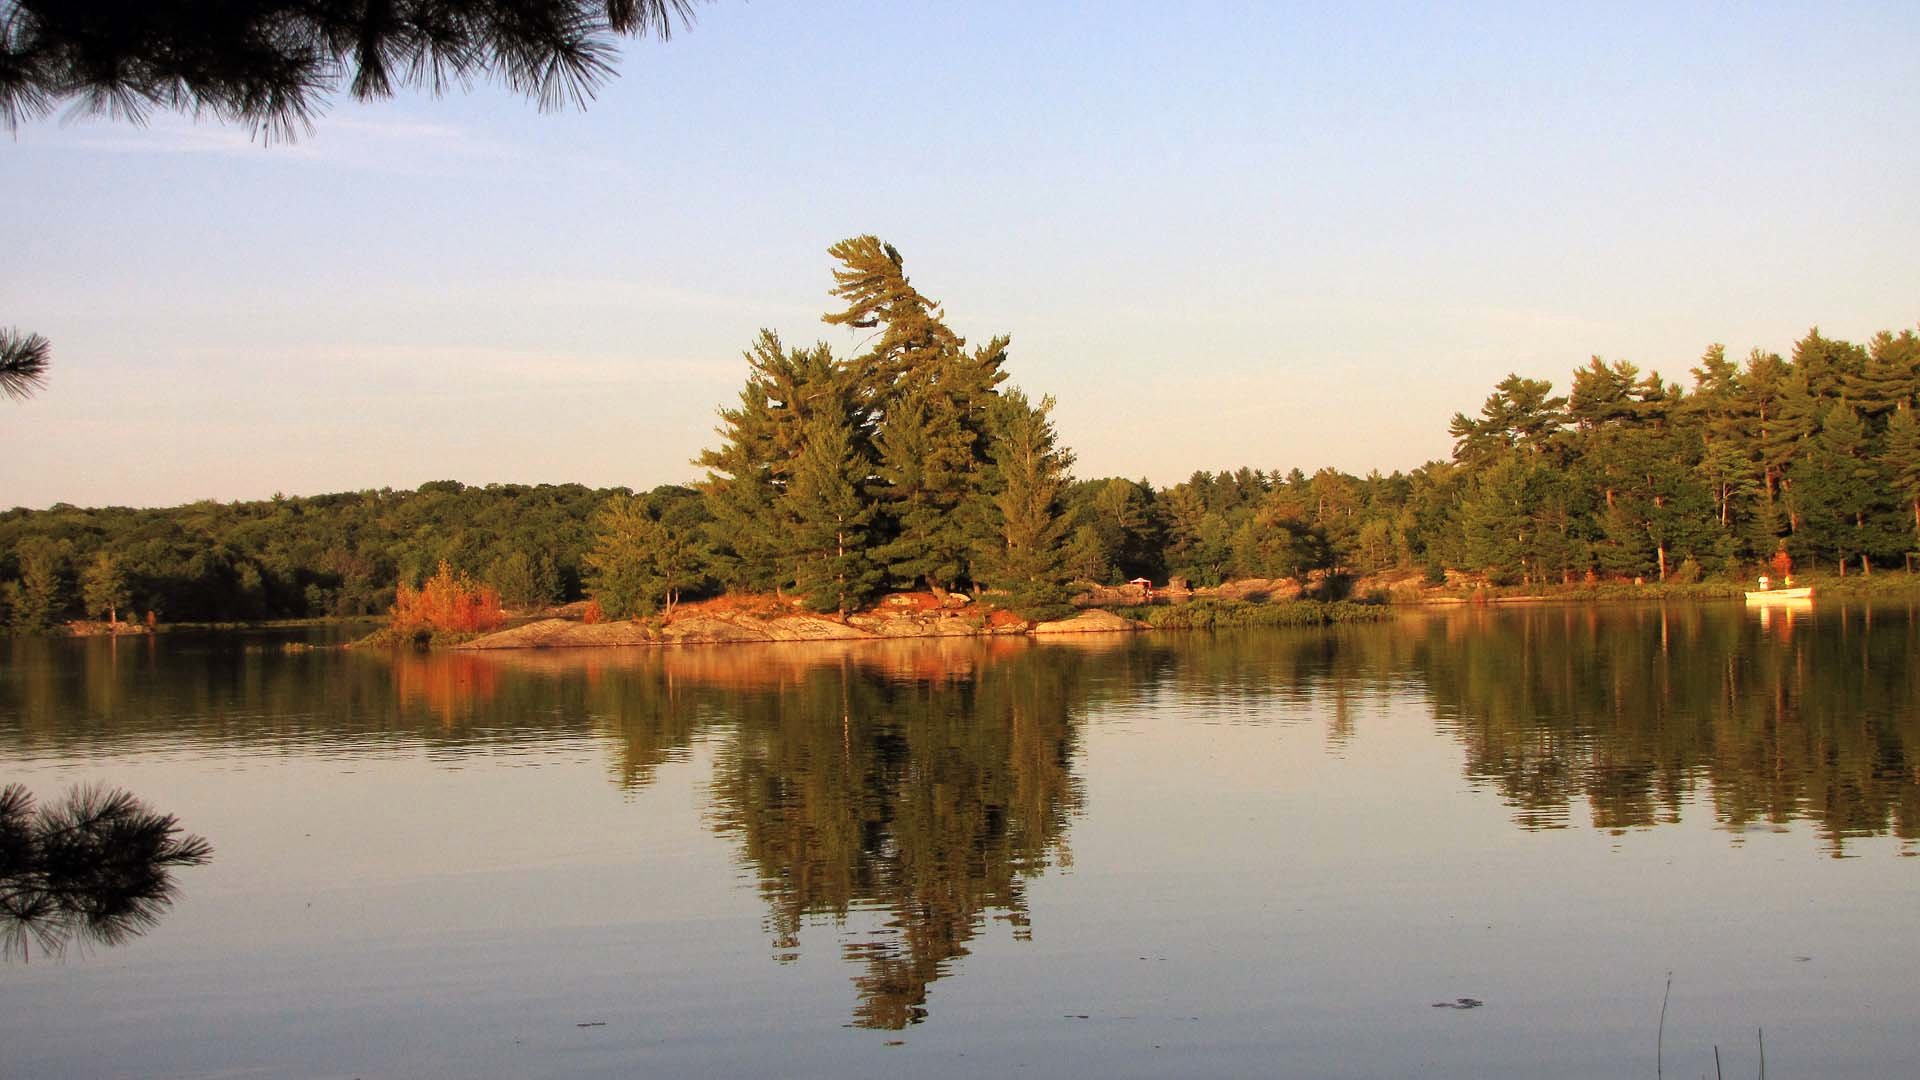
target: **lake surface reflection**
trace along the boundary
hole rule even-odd
[[[974,1073],[1024,1068],[1076,1075],[1605,1075],[1701,1072],[1717,1047],[1731,1070],[1754,1072],[1760,1028],[1778,1074],[1879,1076],[1912,1072],[1910,972],[1920,959],[1919,851],[1920,627],[1905,608],[1780,611],[1693,606],[1450,611],[1325,631],[398,656],[287,648],[274,634],[6,644],[0,679],[0,776],[48,802],[79,783],[125,787],[211,841],[220,859],[178,872],[175,907],[136,941],[0,970],[0,1040],[24,1075],[518,1075]],[[1662,1047],[1654,1044],[1667,971],[1675,978]]]

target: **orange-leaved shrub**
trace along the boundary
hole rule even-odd
[[[499,594],[492,586],[476,583],[464,573],[456,575],[444,559],[436,572],[417,589],[404,584],[399,587],[394,605],[390,610],[389,630],[397,637],[408,638],[430,637],[445,634],[468,634],[488,631],[498,627],[504,619]]]

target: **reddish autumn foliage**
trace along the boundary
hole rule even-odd
[[[390,628],[395,634],[410,637],[446,633],[466,634],[492,630],[500,625],[504,618],[498,593],[493,587],[475,583],[464,574],[456,575],[443,560],[436,573],[417,589],[401,584],[390,614]]]
[[[584,623],[591,625],[602,622],[605,618],[605,614],[598,601],[590,599],[582,609],[582,618]]]
[[[1792,560],[1783,543],[1772,558],[1771,566],[1776,576],[1783,580],[1791,576],[1792,568]]]
[[[430,654],[410,655],[403,653],[395,657],[392,668],[396,696],[402,702],[423,704],[448,730],[473,717],[479,708],[493,701],[498,693],[500,666],[470,653],[456,652],[439,652]]]

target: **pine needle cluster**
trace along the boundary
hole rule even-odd
[[[341,83],[356,100],[387,98],[402,86],[435,92],[492,80],[548,109],[585,104],[613,71],[614,43],[619,36],[667,36],[691,20],[693,0],[243,0],[0,0],[0,120],[10,128],[70,102],[77,113],[141,122],[156,109],[247,123],[271,141],[306,131]]]
[[[200,836],[183,835],[174,816],[155,812],[124,790],[88,786],[77,788],[50,806],[37,809],[26,787],[14,783],[0,790],[0,953],[28,961],[35,945],[43,955],[59,955],[75,939],[109,945],[120,943],[154,926],[170,905],[175,887],[170,874],[177,867],[204,865],[212,858],[212,846]]]

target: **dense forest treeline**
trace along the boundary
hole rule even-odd
[[[1564,395],[1549,381],[1512,374],[1497,385],[1476,416],[1453,416],[1454,456],[1392,475],[1241,469],[1197,473],[1168,488],[1122,478],[1075,480],[1050,416],[1052,403],[1004,385],[1007,337],[970,347],[908,279],[898,251],[869,235],[836,243],[831,324],[871,331],[858,353],[838,357],[827,343],[796,349],[765,331],[747,352],[748,379],[737,404],[720,412],[720,445],[700,454],[704,480],[647,491],[430,482],[418,488],[148,510],[56,508],[0,514],[0,611],[15,628],[37,628],[74,615],[156,611],[172,621],[376,614],[444,562],[522,606],[591,596],[612,617],[641,615],[719,590],[795,593],[817,611],[850,611],[888,590],[992,588],[1029,613],[1062,609],[1075,583],[1182,577],[1196,585],[1322,573],[1338,581],[1399,569],[1441,580],[1448,569],[1483,574],[1495,584],[1546,584],[1598,579],[1696,580],[1707,574],[1744,575],[1783,552],[1800,564],[1868,572],[1920,547],[1920,336],[1882,331],[1863,346],[1810,332],[1785,357],[1757,349],[1739,364],[1711,345],[1683,385],[1598,356],[1573,373]]]
[[[168,509],[54,507],[44,511],[13,510],[0,515],[1,574],[15,624],[80,612],[102,554],[108,556],[127,596],[120,613],[153,611],[173,621],[215,621],[383,613],[393,601],[397,583],[422,581],[443,560],[496,582],[508,602],[526,603],[579,593],[580,554],[591,540],[593,515],[615,492],[570,485],[472,487],[440,480],[411,491],[381,490],[227,503],[205,501]]]

